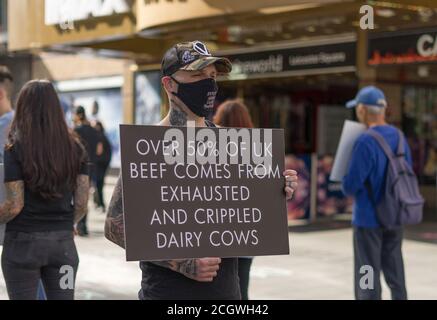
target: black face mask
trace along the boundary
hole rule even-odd
[[[216,82],[214,79],[210,78],[190,83],[181,83],[176,80],[172,76],[172,78],[178,85],[178,92],[171,92],[176,96],[195,114],[200,117],[206,117],[212,111],[216,95],[218,91],[218,87]]]

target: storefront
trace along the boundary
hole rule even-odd
[[[4,0],[0,0],[0,54],[4,54],[6,52],[7,34],[7,2]]]
[[[67,10],[77,1],[63,0],[15,0],[8,12],[24,22],[12,30],[11,51],[52,50],[75,53],[85,52],[100,56],[122,59],[124,65],[123,70],[112,74],[102,71],[96,78],[122,76],[123,82],[118,91],[121,106],[117,113],[124,123],[149,124],[157,122],[166,110],[166,101],[160,86],[159,65],[163,52],[174,43],[190,40],[203,40],[215,53],[228,56],[233,62],[234,70],[229,78],[220,79],[220,89],[217,104],[229,98],[241,98],[248,105],[256,127],[285,128],[287,165],[298,169],[301,177],[299,190],[289,209],[289,219],[313,219],[350,211],[351,199],[343,197],[339,185],[327,181],[344,119],[354,117],[353,112],[344,109],[344,102],[353,98],[358,88],[368,84],[377,84],[385,91],[390,105],[388,120],[404,129],[416,150],[415,168],[420,177],[428,205],[436,199],[435,177],[434,144],[435,110],[435,66],[432,62],[437,48],[435,37],[436,6],[426,1],[374,2],[376,31],[367,31],[359,29],[360,7],[367,1],[301,1],[291,4],[288,0],[254,1],[165,0],[147,1],[132,0],[100,1],[89,0],[94,4],[73,10]],[[410,48],[403,45],[407,36],[400,33],[394,37],[394,31],[401,29],[414,29],[424,33],[428,28],[435,31],[422,38],[421,57],[409,53]],[[94,90],[72,90],[61,93],[67,100],[71,96],[88,107],[93,103],[91,95],[104,96],[115,88],[107,88],[102,91]],[[94,77],[88,74],[76,77],[82,81]],[[402,59],[393,63],[393,54],[400,54]],[[387,30],[391,32],[388,39],[384,34]],[[78,80],[73,77],[61,81]],[[412,49],[417,48],[417,43],[412,43]]]
[[[124,122],[124,104],[129,102],[129,99],[123,99],[125,70],[131,65],[131,61],[120,55],[114,55],[102,51],[100,55],[87,49],[84,44],[98,42],[104,39],[116,39],[131,36],[135,31],[135,27],[132,10],[132,1],[93,1],[83,2],[64,0],[34,0],[30,1],[22,0],[9,2],[8,16],[14,16],[13,20],[8,20],[9,30],[9,52],[14,55],[14,62],[20,61],[16,56],[25,55],[29,57],[28,71],[26,81],[31,78],[50,79],[55,85],[64,106],[68,123],[73,127],[72,114],[77,106],[84,106],[89,120],[98,120],[102,123],[112,147],[113,156],[110,166],[115,169],[120,168],[119,124]],[[73,48],[73,44],[82,44],[84,47]],[[27,73],[17,71],[16,75],[23,75]],[[18,82],[18,89],[23,82]],[[92,111],[98,108],[98,112]],[[41,14],[30,14],[32,12]]]
[[[371,50],[374,42],[373,35],[404,29],[426,29],[435,25],[436,18],[435,6],[425,1],[403,1],[395,4],[388,2],[373,2],[377,31],[366,31],[359,28],[359,8],[365,1],[335,2],[325,3],[304,1],[294,6],[270,8],[259,8],[258,12],[246,12],[245,19],[238,19],[237,11],[218,17],[210,10],[221,9],[226,5],[209,6],[206,15],[210,18],[202,20],[202,16],[186,17],[191,2],[160,3],[169,15],[152,15],[159,3],[149,3],[148,19],[144,18],[138,24],[139,34],[160,37],[174,42],[195,39],[205,41],[219,54],[226,55],[233,61],[234,71],[229,78],[221,81],[217,104],[228,98],[241,98],[248,105],[255,124],[260,127],[285,128],[287,165],[300,169],[301,184],[295,200],[289,207],[289,219],[305,217],[311,220],[324,216],[331,216],[341,212],[351,212],[351,199],[343,197],[339,184],[332,184],[327,180],[344,118],[354,118],[353,113],[344,109],[344,102],[353,97],[360,86],[376,83],[385,91],[390,104],[388,120],[408,132],[412,116],[418,124],[423,110],[408,111],[411,99],[427,99],[424,104],[431,106],[434,95],[431,81],[421,82],[427,89],[409,87],[419,82],[412,79],[400,85],[391,79],[386,79],[398,74],[404,78],[406,70],[397,72],[373,66],[367,53]],[[429,210],[436,197],[436,187],[428,188],[425,181],[435,181],[431,176],[425,177],[420,171],[420,163],[425,162],[423,170],[433,172],[434,153],[425,149],[419,153],[427,154],[426,160],[415,160],[415,167],[422,183]],[[436,50],[435,35],[423,39],[425,56]],[[388,49],[398,47],[398,40],[382,39]],[[428,130],[428,126],[416,125],[418,131]],[[423,138],[421,143],[428,147],[430,138]],[[346,38],[351,35],[350,41],[340,41],[336,38]],[[232,11],[237,5],[226,3]],[[421,135],[429,137],[429,132]],[[420,73],[427,72],[425,67]],[[427,71],[432,74],[433,68]],[[429,115],[426,121],[433,118]]]
[[[217,104],[229,98],[240,98],[248,106],[255,126],[263,128],[284,128],[285,139],[286,166],[298,170],[300,178],[300,188],[295,195],[295,201],[289,203],[289,220],[300,219],[313,219],[350,212],[351,200],[343,196],[339,185],[328,181],[334,154],[341,132],[342,125],[345,119],[351,119],[353,115],[343,104],[348,100],[353,98],[358,87],[358,80],[356,76],[356,42],[353,36],[341,37],[300,42],[284,45],[225,51],[218,53],[229,58],[233,64],[233,71],[229,78],[221,82]]]
[[[120,168],[119,124],[123,122],[121,89],[123,82],[122,76],[114,76],[110,77],[91,78],[79,80],[66,80],[56,82],[56,88],[63,103],[67,106],[66,115],[69,126],[73,126],[72,117],[74,112],[74,108],[78,106],[84,106],[89,121],[98,121],[102,123],[106,135],[111,144],[112,150],[112,157],[110,165],[111,168]]]
[[[390,87],[400,108],[400,125],[407,137],[413,154],[414,169],[419,178],[422,192],[427,199],[427,214],[435,218],[437,211],[436,177],[437,173],[437,79],[435,75],[437,71],[437,27],[432,28],[407,30],[400,32],[387,34],[383,33],[374,33],[369,40],[368,64],[377,70],[377,83]]]
[[[358,80],[356,76],[356,40],[353,35],[341,37],[283,44],[278,46],[258,47],[234,50],[224,50],[215,54],[228,57],[233,62],[233,73],[228,77],[219,79],[219,92],[216,102],[216,108],[227,99],[240,98],[248,106],[255,126],[263,128],[281,128],[285,129],[286,153],[286,166],[300,171],[300,186],[294,201],[289,204],[288,212],[289,220],[311,220],[351,212],[352,199],[343,196],[340,184],[330,182],[328,178],[332,167],[333,158],[341,132],[343,120],[353,118],[353,112],[343,107],[346,101],[353,98],[358,88]],[[135,106],[134,123],[139,124],[156,123],[161,115],[158,106],[165,100],[161,91],[159,65],[147,66],[135,71]]]
[[[7,0],[0,0],[0,65],[4,65],[8,67],[12,74],[14,78],[14,87],[12,96],[14,100],[20,87],[31,78],[31,58],[30,54],[10,54],[7,49],[8,47],[8,30],[7,26],[8,22],[7,9]]]
[[[135,103],[134,110],[134,124],[147,125],[158,123],[161,119],[163,114],[162,105],[163,103],[160,78],[161,80],[161,74],[159,69],[152,69],[148,69],[135,72],[134,77]]]

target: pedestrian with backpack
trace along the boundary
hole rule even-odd
[[[383,91],[373,86],[368,86],[360,90],[355,99],[348,102],[346,107],[355,109],[358,120],[367,126],[368,130],[359,137],[355,143],[347,173],[342,182],[343,190],[346,195],[354,196],[353,221],[354,272],[355,296],[357,300],[381,300],[380,274],[382,270],[393,300],[407,300],[407,294],[402,250],[403,226],[407,224],[415,224],[421,221],[424,201],[419,192],[418,181],[412,169],[412,159],[410,149],[402,132],[395,127],[387,124],[385,117],[387,104]]]

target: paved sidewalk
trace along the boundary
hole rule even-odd
[[[250,298],[255,299],[353,299],[352,250],[352,233],[350,228],[339,228],[332,230],[320,230],[301,232],[305,227],[297,232],[290,232],[291,255],[287,256],[256,257],[252,268],[250,288]],[[124,251],[104,238],[103,234],[104,214],[91,209],[89,220],[90,237],[86,238],[76,237],[76,243],[81,257],[76,286],[76,299],[137,299],[137,293],[140,287],[141,273],[136,262],[125,262]],[[406,240],[404,244],[404,255],[406,267],[407,286],[410,299],[437,299],[437,244]],[[3,276],[0,270],[0,299],[7,299]],[[108,185],[105,190],[106,198],[108,203],[114,185]],[[387,287],[384,285],[384,299],[390,299]]]

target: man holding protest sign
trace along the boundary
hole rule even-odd
[[[168,96],[170,104],[169,114],[158,124],[162,126],[174,126],[185,127],[190,122],[194,123],[196,127],[213,127],[215,126],[204,118],[212,111],[216,94],[218,90],[216,80],[217,74],[228,74],[231,70],[231,64],[227,58],[212,57],[204,44],[198,41],[177,44],[169,49],[164,56],[161,69],[162,75],[162,84]],[[241,299],[238,281],[238,258],[229,258],[208,257],[200,258],[156,261],[143,261],[139,263],[143,273],[142,288],[139,293],[140,299]],[[125,249],[125,241],[122,196],[122,182],[119,177],[111,200],[105,225],[105,237]],[[297,173],[293,170],[288,170],[282,173],[285,177],[285,191],[287,200],[291,198],[297,186]],[[232,197],[238,193],[231,192]],[[242,191],[240,197],[245,197]],[[251,215],[242,215],[246,218]]]

